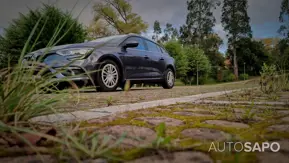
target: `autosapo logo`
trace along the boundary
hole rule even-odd
[[[227,151],[232,152],[230,151],[239,152],[266,152],[264,151],[278,152],[280,149],[280,144],[277,142],[266,142],[260,143],[242,142],[226,142],[220,143],[216,142],[212,142],[208,151],[209,152],[213,151],[216,152],[223,152]]]

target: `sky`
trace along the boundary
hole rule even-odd
[[[142,16],[143,20],[149,24],[150,26],[146,36],[150,38],[152,31],[152,27],[155,20],[158,20],[163,25],[169,22],[176,27],[178,27],[185,23],[187,13],[186,4],[186,0],[128,0],[131,2],[134,12]],[[251,19],[250,22],[253,32],[253,37],[256,38],[277,37],[280,35],[277,32],[280,26],[278,19],[279,17],[281,2],[283,0],[248,0],[249,7],[248,9],[248,13]],[[3,28],[7,27],[11,21],[19,16],[19,13],[26,13],[30,9],[41,7],[42,3],[55,3],[56,0],[0,0],[0,34],[3,33]],[[75,17],[80,14],[79,21],[85,25],[88,25],[93,20],[93,14],[92,7],[94,2],[100,0],[58,0],[56,6],[64,10],[72,10],[74,5],[78,2],[76,6],[72,12]],[[214,15],[216,18],[216,23],[214,30],[225,42],[223,46],[220,49],[221,52],[225,52],[227,46],[226,43],[226,33],[223,29],[221,22],[221,7],[214,10]]]

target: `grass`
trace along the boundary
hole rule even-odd
[[[78,127],[70,128],[66,126],[56,126],[58,136],[54,136],[41,132],[35,128],[46,127],[40,124],[33,124],[28,121],[31,118],[50,113],[55,113],[63,96],[69,94],[69,91],[62,91],[58,90],[57,85],[62,82],[67,82],[68,78],[59,79],[55,79],[54,75],[62,71],[62,69],[52,74],[44,74],[49,67],[44,67],[39,70],[37,74],[43,76],[39,79],[34,78],[34,73],[39,64],[38,60],[29,62],[30,69],[21,63],[25,54],[29,53],[28,47],[34,47],[37,42],[42,31],[37,34],[35,32],[42,17],[35,26],[26,42],[21,54],[18,64],[9,66],[7,68],[0,71],[1,76],[0,87],[0,137],[5,137],[5,140],[11,140],[15,142],[14,146],[23,146],[18,143],[24,142],[24,146],[28,146],[30,153],[35,153],[41,156],[41,154],[48,154],[58,156],[59,160],[70,160],[71,158],[81,163],[83,159],[92,159],[102,157],[112,160],[117,159],[112,155],[110,153],[111,149],[116,147],[122,140],[125,135],[117,140],[116,144],[108,144],[110,139],[108,136],[100,137],[96,134],[90,134],[88,135],[86,131],[78,131]],[[64,37],[64,35],[57,39],[59,32],[67,22],[67,20],[63,20],[63,22],[59,22],[58,26],[55,28],[55,32],[48,44],[46,52]],[[41,148],[35,143],[38,139],[45,140],[52,143],[52,147],[43,145]],[[9,147],[0,145],[1,150],[0,155],[2,156],[9,153]],[[20,148],[18,154],[27,154],[27,148]],[[54,95],[49,97],[45,95],[47,93],[53,93]],[[72,82],[71,84],[76,88],[76,92],[79,93],[79,91]],[[36,38],[35,42],[31,42],[32,37]],[[42,56],[38,59],[41,60]]]

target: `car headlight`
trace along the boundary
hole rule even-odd
[[[56,53],[63,56],[74,56],[72,55],[79,56],[85,56],[89,54],[93,51],[93,48],[76,48],[72,49],[66,49],[57,51]]]

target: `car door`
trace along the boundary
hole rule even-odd
[[[124,41],[123,44],[124,44],[129,41],[136,41],[139,43],[138,47],[134,48],[127,48],[124,54],[123,59],[124,67],[125,69],[126,79],[139,79],[146,78],[147,71],[145,67],[147,63],[146,64],[147,61],[145,56],[146,50],[143,39],[139,37],[130,37]]]
[[[146,45],[148,49],[147,56],[148,54],[148,59],[147,59],[149,62],[148,69],[150,78],[162,78],[163,70],[165,68],[165,64],[164,59],[162,55],[162,52],[159,46],[155,43],[149,40],[145,40]]]

